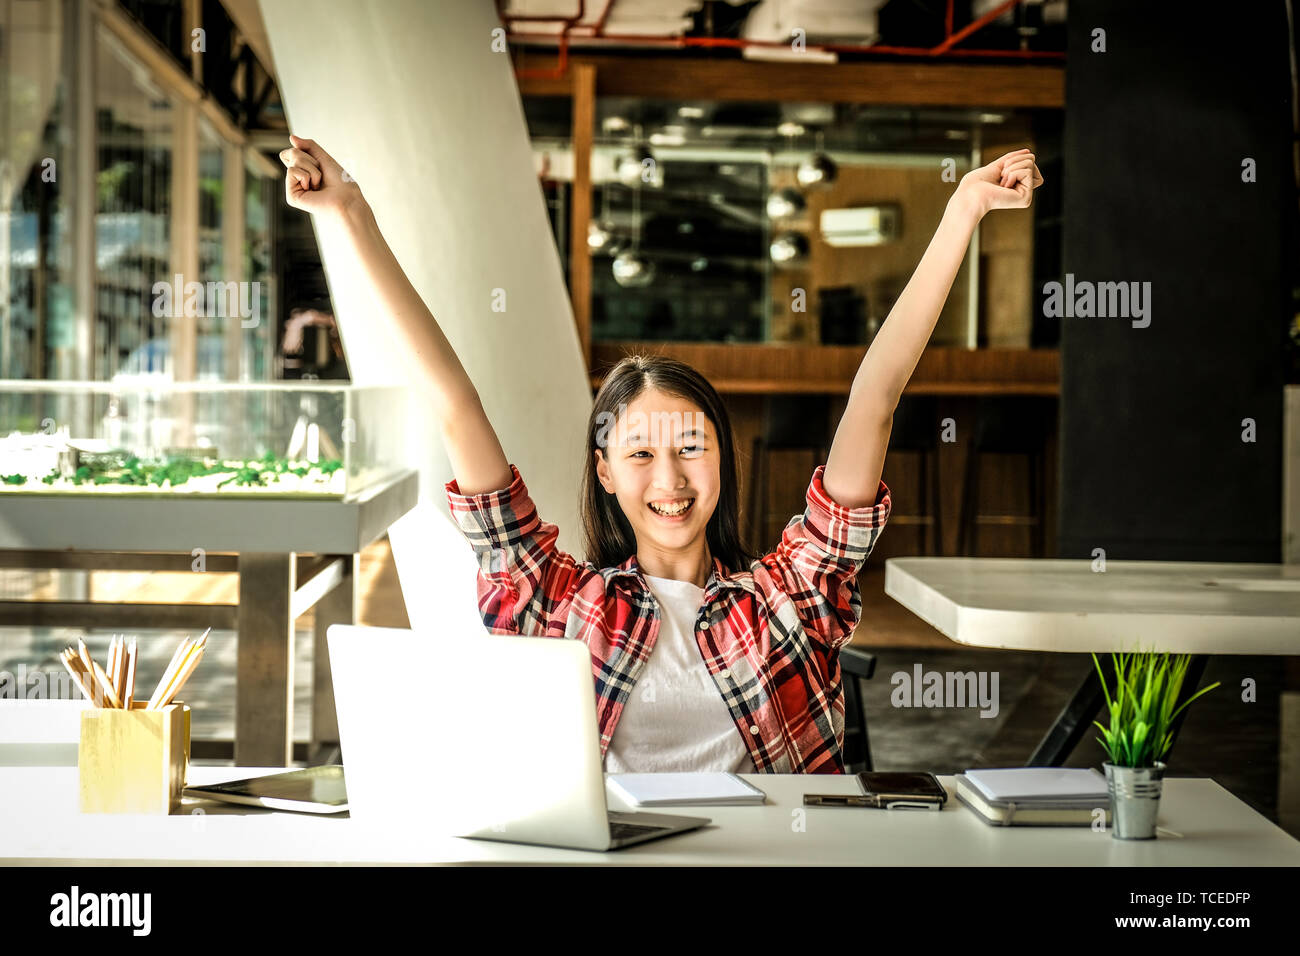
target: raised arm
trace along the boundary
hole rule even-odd
[[[366,278],[378,308],[391,317],[392,327],[433,386],[433,397],[454,475],[463,493],[470,494],[503,489],[511,484],[512,473],[498,438],[482,406],[481,399],[442,330],[406,276],[378,228],[377,222],[357,183],[344,178],[341,166],[314,141],[291,135],[292,146],[279,154],[286,168],[286,198],[290,206],[312,213],[321,229],[342,237]]]
[[[855,376],[845,412],[838,425],[823,476],[823,489],[838,503],[851,509],[876,502],[894,411],[934,329],[977,223],[991,209],[1029,207],[1033,190],[1043,182],[1029,149],[1018,149],[966,174],[950,199],[935,234],[913,274],[871,344]]]

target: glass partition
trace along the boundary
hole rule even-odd
[[[918,264],[962,175],[1007,151],[1055,135],[1051,118],[1026,111],[882,107],[827,103],[686,101],[600,97],[591,160],[591,328],[593,341],[637,340],[861,345],[869,343]],[[1037,209],[982,223],[945,301],[931,344],[956,347],[1048,345],[1032,312],[1036,246],[1059,241],[1059,219]],[[569,259],[568,217],[574,165],[569,98],[527,96],[525,111],[562,261]]]
[[[76,190],[70,93],[76,67],[75,46],[69,38],[68,9],[61,3],[25,4],[0,3],[0,376],[25,377],[37,376],[70,377],[75,363],[74,292],[71,208]]]
[[[321,384],[123,383],[0,381],[0,495],[43,494],[222,495],[352,497],[404,469],[406,391],[400,388]]]
[[[172,100],[106,28],[97,27],[95,103],[96,127],[95,283],[96,287],[93,377],[103,380],[119,375],[160,374],[168,369],[168,317],[154,315],[152,287],[160,277],[171,277],[170,221],[175,111]]]
[[[207,289],[210,282],[220,285],[231,279],[226,268],[224,242],[226,190],[225,173],[225,143],[205,117],[198,116],[198,281]],[[214,308],[205,308],[197,314],[196,378],[201,381],[219,381],[225,378],[226,328],[231,319],[217,316]]]
[[[266,381],[274,377],[272,363],[275,346],[276,289],[273,262],[273,204],[284,199],[278,188],[281,180],[264,175],[256,164],[246,159],[243,259],[243,274],[246,281],[256,284],[260,323],[243,331],[240,376],[241,381]]]

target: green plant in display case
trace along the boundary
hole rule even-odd
[[[223,487],[229,484],[246,485],[265,485],[268,473],[262,469],[251,466],[245,466],[240,468],[230,477],[218,483],[218,487]]]
[[[160,491],[189,484],[199,478],[222,479],[206,483],[208,488],[242,488],[278,486],[284,478],[289,477],[288,485],[302,482],[303,486],[286,488],[284,493],[295,493],[304,487],[309,491],[329,485],[333,475],[344,466],[340,459],[327,459],[317,462],[293,460],[269,452],[260,458],[227,460],[192,454],[169,454],[159,459],[146,459],[120,453],[84,455],[74,472],[66,474],[57,467],[42,475],[0,474],[0,485],[19,487],[36,480],[48,488],[67,487],[135,486]]]
[[[407,399],[403,388],[330,383],[180,382],[130,366],[136,370],[107,382],[83,381],[0,380],[0,510],[32,501],[36,508],[62,509],[45,502],[58,497],[122,499],[213,498],[349,500],[369,488],[410,477],[403,448]]]

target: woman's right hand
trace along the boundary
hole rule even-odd
[[[467,493],[503,489],[513,477],[498,437],[483,409],[479,395],[451,345],[389,247],[357,183],[348,178],[340,165],[314,141],[291,135],[292,147],[280,152],[280,159],[287,168],[285,189],[288,205],[339,224],[334,236],[339,254],[351,260],[357,278],[373,301],[372,315],[357,315],[357,322],[370,321],[378,335],[389,337],[410,360],[412,382],[421,382],[435,416],[441,423],[447,454],[460,487]]]
[[[314,215],[342,213],[350,206],[364,201],[359,186],[350,177],[346,178],[344,170],[325,150],[312,140],[290,134],[292,146],[281,151],[279,157],[287,169],[285,182],[286,200],[291,207],[304,210]]]

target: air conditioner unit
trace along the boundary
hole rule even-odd
[[[898,205],[875,205],[859,207],[822,210],[820,218],[820,229],[823,240],[831,246],[842,247],[873,246],[897,240],[899,232],[900,214]]]

